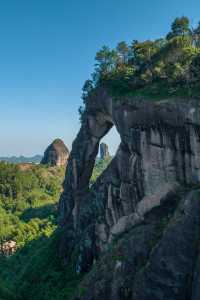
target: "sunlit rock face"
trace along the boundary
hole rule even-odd
[[[66,166],[68,161],[69,155],[69,150],[61,139],[56,139],[51,143],[45,151],[44,154],[41,164],[43,164],[51,166]]]
[[[98,288],[89,278],[86,286],[90,291],[86,298],[82,297],[77,299],[146,299],[151,300],[172,299],[198,299],[193,296],[191,283],[186,283],[188,279],[188,274],[193,274],[199,253],[197,244],[199,239],[199,211],[198,191],[187,196],[183,190],[188,187],[198,186],[200,179],[200,99],[173,99],[157,102],[129,98],[116,100],[109,96],[104,89],[99,89],[88,102],[87,111],[80,130],[73,144],[72,150],[67,168],[63,193],[60,200],[60,223],[63,228],[63,238],[60,245],[60,252],[66,263],[70,261],[70,258],[75,248],[77,256],[75,264],[77,273],[89,271],[94,262],[107,256],[108,250],[114,241],[121,239],[127,244],[127,249],[122,250],[125,266],[120,254],[117,263],[109,268],[98,269],[99,276],[105,279],[101,291],[97,292]],[[121,138],[121,142],[115,156],[108,167],[93,186],[89,190],[89,183],[101,139],[105,136],[112,126],[116,126]],[[140,227],[144,242],[140,241],[138,236],[134,239],[134,232],[128,239],[127,234],[135,230]],[[195,276],[196,280],[195,293],[199,296],[199,271],[197,263]],[[142,269],[147,263],[151,264],[140,275],[137,279],[134,270]],[[127,277],[127,288],[119,283],[121,278],[119,274]],[[168,245],[172,248],[175,244],[174,255],[168,250]],[[140,255],[145,256],[144,261],[138,262]],[[149,285],[149,280],[153,280],[153,291]],[[132,267],[132,274],[129,269],[128,261]],[[191,253],[191,242],[195,245]],[[130,262],[128,257],[136,255]],[[144,231],[151,231],[143,237]],[[141,247],[147,247],[145,253]],[[111,277],[106,276],[105,272],[109,273]],[[156,235],[155,240],[151,235]],[[184,260],[186,263],[183,269]],[[187,288],[183,289],[186,284]]]

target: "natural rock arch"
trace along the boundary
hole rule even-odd
[[[117,101],[111,98],[104,89],[98,89],[88,102],[84,119],[80,130],[73,144],[64,182],[64,191],[60,200],[60,222],[64,231],[60,245],[61,255],[68,260],[75,246],[79,249],[76,264],[78,271],[88,271],[93,261],[101,252],[105,250],[109,242],[117,235],[123,233],[142,221],[146,213],[154,207],[161,205],[167,195],[176,189],[183,183],[188,184],[199,182],[200,178],[200,127],[199,122],[200,108],[197,100],[179,99],[175,101],[156,103],[150,102],[140,99],[121,99]],[[89,191],[89,182],[97,155],[100,140],[104,137],[114,124],[121,137],[121,143],[115,157],[108,168]]]

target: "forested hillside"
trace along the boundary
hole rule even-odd
[[[62,184],[64,177],[65,167],[48,167],[40,165],[21,164],[17,165],[1,162],[0,165],[0,245],[6,241],[13,240],[17,243],[17,251],[13,256],[9,257],[0,254],[0,299],[6,300],[13,299],[66,299],[67,295],[72,293],[73,288],[66,286],[66,280],[71,282],[72,286],[76,285],[79,278],[73,278],[73,273],[71,269],[65,270],[61,264],[58,255],[58,248],[57,241],[59,234],[57,230],[57,209],[59,197],[62,190]],[[110,160],[104,161],[98,160],[92,179],[93,183],[106,167]],[[31,285],[34,281],[35,288]]]
[[[4,163],[0,163],[0,242],[10,239],[14,239],[17,243],[18,247],[22,247],[26,243],[36,238],[41,234],[49,235],[54,230],[56,214],[56,204],[61,190],[64,173],[64,169],[60,168],[46,168],[41,166],[27,165],[15,165]]]

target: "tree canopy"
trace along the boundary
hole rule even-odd
[[[86,104],[87,99],[96,88],[102,85],[107,87],[114,95],[123,94],[136,94],[149,87],[149,90],[153,89],[159,93],[163,90],[167,96],[178,94],[181,92],[183,95],[191,96],[196,90],[197,84],[200,83],[200,79],[198,75],[200,72],[199,60],[200,48],[200,21],[195,28],[191,27],[189,19],[184,16],[175,19],[172,23],[170,30],[166,37],[159,38],[161,39],[140,41],[134,40],[129,44],[124,41],[119,42],[115,49],[111,49],[107,46],[103,46],[97,53],[95,59],[96,61],[94,73],[92,75],[92,80],[87,81],[83,89],[83,94],[84,104]],[[80,112],[83,114],[85,108],[81,107]]]
[[[175,19],[171,26],[171,31],[168,33],[167,38],[168,39],[170,39],[177,36],[182,36],[187,35],[191,33],[190,24],[190,22],[188,18],[184,16],[183,17]]]

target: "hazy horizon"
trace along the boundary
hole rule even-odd
[[[148,2],[144,0],[118,0],[116,6],[116,1],[112,0],[108,1],[87,0],[83,2],[79,1],[53,1],[37,0],[33,1],[17,0],[3,1],[0,5],[0,27],[1,39],[0,48],[1,52],[0,59],[0,97],[1,101],[0,124],[0,156],[32,156],[36,154],[42,154],[48,145],[57,137],[61,138],[71,150],[72,142],[76,136],[80,127],[78,109],[82,103],[81,96],[81,89],[86,79],[90,78],[93,69],[95,53],[104,45],[115,47],[117,43],[124,40],[130,42],[135,39],[142,40],[159,38],[169,32],[172,21],[177,17],[184,15],[189,17],[194,27],[199,20],[200,2],[196,0],[190,1],[182,0],[162,2],[158,0]],[[110,148],[110,151],[113,155],[119,143],[119,137],[114,129],[105,139]]]
[[[101,142],[105,142],[108,145],[110,154],[113,155],[114,155],[118,147],[120,142],[120,138],[119,135],[116,130],[114,126],[107,135],[103,138]],[[8,155],[0,155],[0,157],[10,157],[14,156],[18,157],[21,156],[28,157],[26,158],[32,157],[36,155],[40,155],[43,156],[44,152],[48,146],[52,143],[55,138],[59,138],[61,137],[56,137],[49,141],[45,147],[42,152],[37,152],[29,154],[23,154],[18,153],[17,155],[12,153]],[[61,138],[64,142],[70,151],[71,151],[71,145],[68,145],[64,138]],[[110,139],[112,139],[112,143],[110,143]]]

